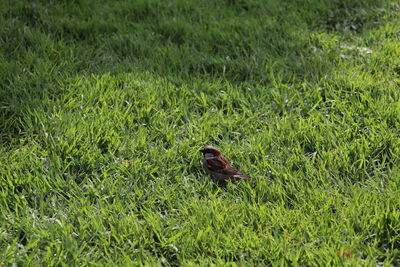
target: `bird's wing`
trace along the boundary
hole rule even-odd
[[[234,168],[225,157],[219,156],[221,157],[217,157],[210,159],[207,160],[207,167],[212,171],[217,172],[224,175],[243,175],[243,174]]]

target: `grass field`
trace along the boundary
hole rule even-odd
[[[395,0],[269,0],[205,0],[69,1],[17,1],[5,0],[0,12],[0,265],[35,266],[113,265],[118,266],[141,265],[275,265],[327,266],[332,265],[399,266],[400,261],[400,4]],[[216,186],[202,169],[200,149],[206,143],[220,148],[235,166],[254,179],[230,184],[225,187]]]

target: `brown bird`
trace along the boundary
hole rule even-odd
[[[210,146],[206,146],[200,150],[204,156],[203,166],[206,171],[214,177],[214,181],[219,183],[223,182],[229,179],[238,180],[247,180],[252,179],[241,172],[235,169],[230,163],[222,154],[219,150],[214,147]]]

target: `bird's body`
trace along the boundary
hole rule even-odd
[[[206,171],[213,176],[216,182],[222,182],[229,179],[240,180],[247,180],[252,179],[241,172],[235,169],[230,163],[222,154],[219,150],[211,146],[207,146],[200,150],[204,155],[203,166]]]

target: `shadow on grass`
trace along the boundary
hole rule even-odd
[[[331,40],[327,36],[342,38],[354,38],[364,31],[379,24],[379,11],[390,1],[299,1],[253,1],[229,0],[217,2],[199,1],[153,1],[121,1],[99,4],[94,1],[62,1],[56,4],[39,1],[18,1],[4,8],[1,14],[1,56],[0,63],[3,70],[0,75],[0,126],[2,130],[1,141],[5,143],[29,130],[26,125],[38,124],[36,113],[48,114],[54,108],[51,101],[64,93],[60,82],[77,75],[95,73],[121,73],[143,71],[174,81],[177,85],[190,82],[195,76],[209,80],[222,79],[237,84],[267,85],[278,78],[287,82],[307,80],[316,81],[334,68],[338,53],[323,51]]]

